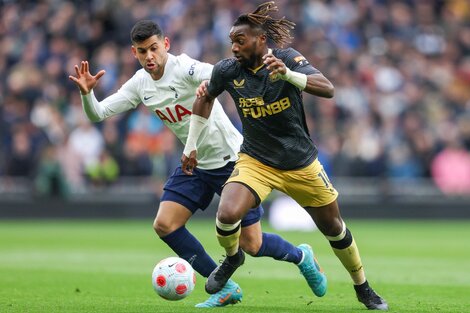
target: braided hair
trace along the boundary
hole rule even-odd
[[[246,24],[250,25],[252,27],[257,27],[263,30],[268,38],[272,40],[275,44],[282,48],[285,44],[290,43],[292,38],[289,30],[294,29],[295,23],[288,20],[283,17],[280,19],[276,19],[269,15],[269,12],[274,12],[278,11],[278,8],[273,0],[259,5],[255,11],[251,13],[240,15],[235,22],[234,26]]]

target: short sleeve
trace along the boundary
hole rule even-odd
[[[191,58],[185,54],[182,54],[179,59],[182,77],[188,81],[192,85],[197,86],[204,80],[209,80],[211,76],[213,65],[208,63],[202,62]]]
[[[222,93],[225,89],[224,85],[225,81],[223,75],[222,67],[223,65],[223,61],[219,61],[214,67],[212,73],[212,74],[208,88],[208,92],[212,97],[216,97]]]
[[[281,58],[287,67],[292,70],[298,72],[308,75],[315,74],[320,74],[321,72],[310,64],[308,60],[298,51],[292,48],[289,48],[282,51],[282,56]]]

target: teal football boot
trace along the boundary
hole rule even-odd
[[[299,268],[301,273],[305,278],[309,286],[313,292],[316,296],[321,297],[325,295],[327,288],[327,279],[321,268],[318,263],[314,256],[312,248],[307,244],[302,244],[297,247],[302,250],[303,254],[302,261],[297,265]]]
[[[211,295],[205,302],[197,304],[195,307],[199,308],[203,308],[222,307],[231,304],[235,304],[242,301],[243,293],[241,289],[238,284],[233,281],[234,280],[229,279],[224,287],[220,291],[216,293]]]

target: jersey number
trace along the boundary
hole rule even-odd
[[[169,107],[165,108],[166,114],[162,111],[157,109],[155,112],[159,118],[163,121],[168,121],[169,123],[173,123],[180,122],[185,115],[191,115],[191,111],[178,104],[174,106],[174,111],[173,113]]]
[[[325,171],[323,170],[325,169],[321,169],[321,170],[318,174],[318,175],[322,180],[327,188],[331,187],[330,186],[330,181]]]

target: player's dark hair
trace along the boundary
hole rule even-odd
[[[150,37],[154,35],[155,35],[160,38],[164,37],[163,36],[163,32],[159,25],[151,20],[139,20],[133,27],[130,34],[131,38],[131,41],[134,42],[138,43],[144,41]]]
[[[282,47],[286,44],[291,42],[290,30],[294,29],[295,23],[288,20],[283,17],[280,19],[276,19],[269,15],[269,12],[279,11],[273,0],[259,5],[255,11],[251,13],[240,15],[233,24],[233,26],[248,25],[253,28],[258,28],[264,31],[267,37],[269,38],[280,47]]]

